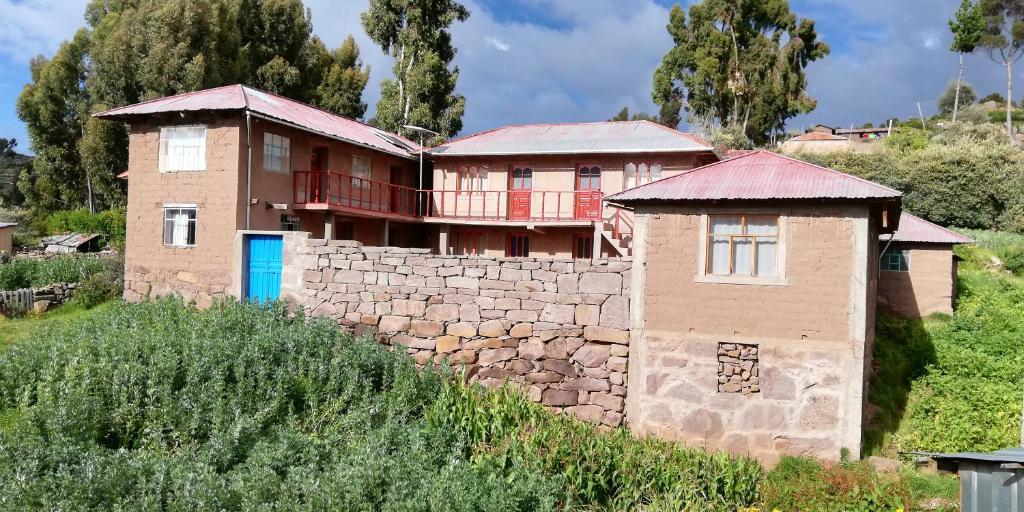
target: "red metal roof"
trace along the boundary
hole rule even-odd
[[[722,200],[809,199],[823,198],[850,199],[896,199],[902,196],[899,191],[853,176],[764,150],[755,152],[714,163],[627,190],[611,196],[606,199],[615,202]]]
[[[248,109],[259,117],[292,125],[298,128],[410,159],[419,149],[418,144],[398,135],[374,128],[361,122],[343,117],[294,100],[241,85],[230,85],[162,98],[112,109],[95,114],[96,117],[116,119],[170,112],[241,110]]]
[[[892,237],[892,241],[950,244],[958,244],[973,243],[974,240],[911,214],[903,212],[900,218],[899,228]],[[884,235],[880,237],[883,242],[887,242],[890,237]]]
[[[697,135],[682,132],[648,121],[609,121],[603,122],[515,125],[497,128],[448,141],[429,150],[432,155],[441,156],[531,155],[566,154],[679,152],[713,151],[711,147]]]

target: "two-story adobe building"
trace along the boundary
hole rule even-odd
[[[647,121],[611,122],[546,124],[506,126],[453,140],[428,150],[434,162],[433,190],[425,194],[429,221],[437,224],[451,254],[465,254],[575,258],[629,255],[633,215],[620,209],[607,207],[602,201],[605,196],[680,173],[719,160],[710,146],[698,137]]]

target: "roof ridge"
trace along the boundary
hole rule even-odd
[[[242,87],[241,84],[230,84],[221,86],[176,94],[174,95],[161,97],[130,104],[110,108],[103,111],[92,113],[91,116],[101,116],[128,107],[134,107],[148,104],[159,101],[168,100],[174,98],[181,98],[211,91],[236,87]]]
[[[451,145],[451,144],[460,143],[473,138],[495,133],[499,131],[517,128],[551,127],[560,126],[583,126],[592,125],[623,124],[627,123],[636,124],[648,124],[670,132],[689,141],[703,146],[708,149],[712,149],[710,145],[705,141],[693,134],[688,132],[684,132],[647,120],[636,120],[597,121],[581,122],[535,123],[512,124],[499,126],[478,132],[454,138],[426,149],[430,150]]]
[[[948,228],[942,226],[916,215],[904,210],[902,213],[902,215],[911,217],[932,227],[937,228],[950,234],[965,240],[969,240],[971,242],[964,242],[967,243],[973,243],[974,239],[956,232]]]
[[[647,123],[662,129],[666,130],[700,144],[713,149],[711,145],[701,137],[692,132],[686,132],[660,124],[651,120],[642,119],[636,121],[638,122]]]
[[[870,185],[883,188],[902,196],[902,192],[887,186],[857,176],[819,165],[778,153],[766,150],[759,150],[757,153],[763,152],[798,163],[811,166],[840,176],[841,177],[852,179],[859,182]]]

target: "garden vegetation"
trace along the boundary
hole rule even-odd
[[[72,253],[45,258],[15,258],[5,263],[0,263],[0,290],[13,290],[32,287],[40,287],[55,283],[77,283],[102,272],[111,277],[121,275],[121,260],[114,257]]]

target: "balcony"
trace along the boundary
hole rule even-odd
[[[353,176],[333,171],[327,172],[294,171],[293,204],[309,209],[335,210],[356,215],[416,220],[585,224],[602,220],[602,193],[598,191],[547,191],[525,190],[486,191],[422,190]]]

